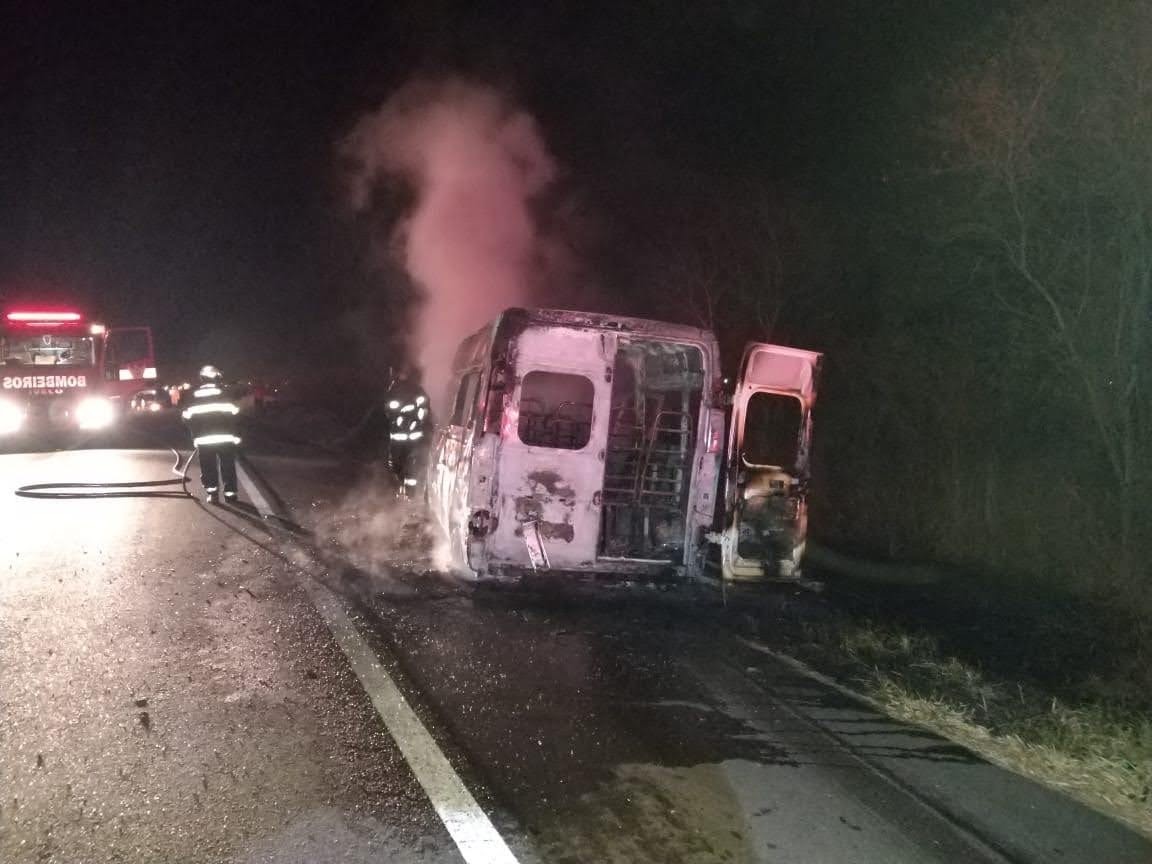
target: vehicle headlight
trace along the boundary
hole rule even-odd
[[[95,430],[105,428],[114,422],[116,414],[114,405],[109,400],[99,397],[87,397],[78,404],[75,413],[75,417],[79,428],[87,430]]]
[[[22,406],[14,402],[0,400],[0,434],[12,434],[18,431],[23,425],[25,418],[25,412]]]

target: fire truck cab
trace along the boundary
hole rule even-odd
[[[717,339],[710,331],[649,320],[553,310],[511,309],[461,344],[456,356],[446,415],[437,428],[429,464],[428,501],[448,540],[455,569],[496,580],[538,570],[744,580],[797,579],[806,533],[808,454],[820,353],[760,343],[748,345],[734,393],[723,388]]]
[[[31,438],[52,431],[94,431],[114,425],[137,390],[155,385],[156,371],[151,330],[146,327],[108,328],[73,308],[34,306],[0,308],[0,439]]]

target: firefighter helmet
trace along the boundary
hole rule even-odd
[[[204,365],[199,372],[199,377],[203,382],[218,381],[222,378],[222,374],[218,368],[212,365]]]

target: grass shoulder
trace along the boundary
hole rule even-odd
[[[903,586],[832,582],[815,616],[811,604],[800,604],[793,613],[786,607],[761,623],[761,639],[864,693],[897,718],[922,725],[968,747],[993,762],[1061,790],[1152,837],[1152,646],[1144,633],[1141,616],[1063,597],[1022,604],[1007,594],[995,595],[943,584]]]

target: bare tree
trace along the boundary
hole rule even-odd
[[[1149,539],[1141,520],[1152,481],[1152,416],[1150,410],[1148,329],[1152,320],[1152,118],[1152,8],[1119,2],[1082,11],[1074,4],[1050,6],[1022,20],[1011,41],[977,73],[955,84],[944,130],[949,150],[947,168],[971,180],[973,213],[962,233],[981,239],[974,252],[987,279],[990,299],[1004,312],[1025,322],[1031,339],[1020,350],[1046,350],[1053,345],[1068,386],[1061,398],[1064,408],[1079,415],[1109,479],[1109,494],[1085,496],[1092,506],[1115,513],[1110,562],[1113,574],[1131,586],[1143,563],[1142,547]]]
[[[751,186],[737,191],[719,184],[700,184],[697,191],[660,215],[658,229],[649,236],[641,257],[646,262],[645,277],[654,295],[669,312],[700,327],[715,329],[731,341],[772,338],[787,301],[798,266],[795,238],[800,211],[784,203],[775,189]]]

